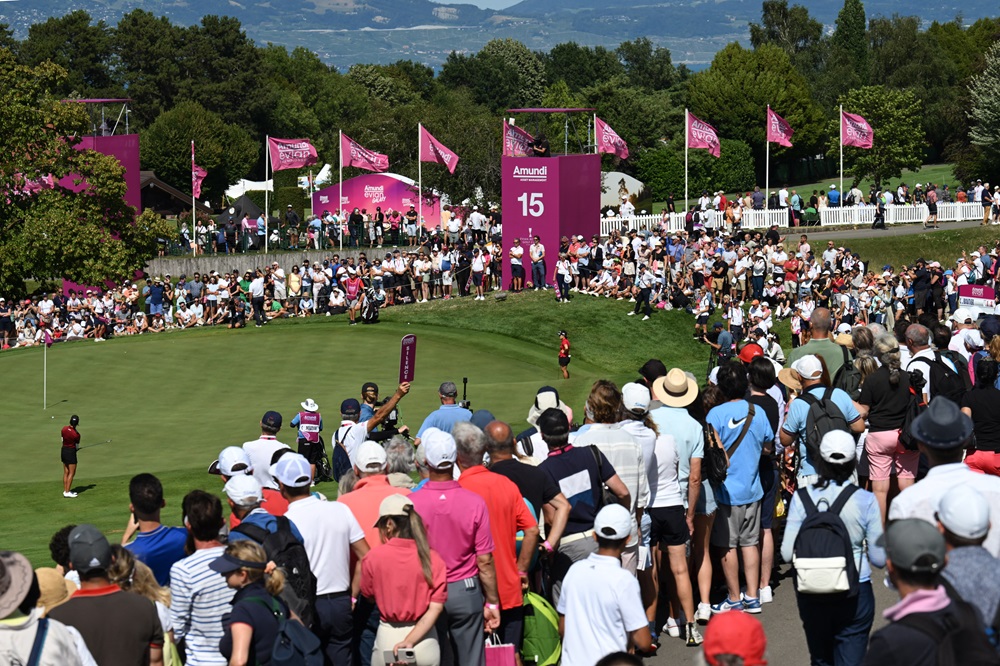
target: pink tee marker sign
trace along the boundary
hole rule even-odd
[[[399,383],[412,382],[415,375],[416,349],[417,338],[416,335],[411,334],[403,337],[401,343],[399,374]]]

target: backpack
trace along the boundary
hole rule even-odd
[[[332,459],[333,471],[333,477],[335,481],[339,481],[342,476],[353,469],[353,465],[347,452],[340,440],[339,429],[334,433],[334,443]],[[346,432],[350,433],[352,426]]]
[[[310,568],[308,557],[303,544],[292,534],[290,521],[285,516],[276,516],[277,528],[273,533],[258,526],[242,522],[232,530],[248,537],[263,547],[267,558],[283,570],[286,578],[286,585],[280,596],[298,616],[306,627],[311,627],[315,618],[316,579]]]
[[[799,489],[797,494],[806,514],[794,543],[792,561],[795,572],[795,589],[802,594],[837,594],[846,593],[846,597],[856,597],[859,589],[859,576],[855,562],[851,540],[848,531],[839,514],[853,494],[858,490],[856,485],[845,486],[832,505],[820,512],[805,488]]]
[[[943,362],[942,352],[935,352],[933,359],[925,359],[930,369],[929,384],[934,396],[943,396],[957,404],[961,404],[962,396],[966,390],[963,381],[956,371]]]
[[[923,389],[926,383],[921,370],[915,370],[908,373],[910,395],[899,437],[900,442],[908,451],[914,451],[918,449],[916,440],[912,434],[912,423],[927,407],[927,403],[924,398]]]
[[[850,427],[842,411],[832,400],[833,388],[826,388],[822,398],[817,398],[809,391],[804,391],[800,397],[810,406],[807,414],[805,440],[808,457],[814,460],[819,457],[819,447],[824,435],[835,430],[840,430],[850,433]]]
[[[860,390],[861,378],[860,371],[856,369],[846,347],[842,347],[844,358],[844,363],[834,376],[832,387],[842,389],[855,401],[860,396]]]
[[[246,602],[259,604],[268,609],[274,616],[278,623],[278,630],[271,653],[271,665],[276,666],[321,666],[325,663],[320,640],[301,623],[286,617],[280,606],[274,598],[251,597]]]
[[[524,594],[523,605],[524,612],[523,627],[523,639],[521,649],[522,660],[526,664],[535,664],[539,666],[553,666],[558,663],[561,653],[558,615],[553,607],[544,597],[529,591]]]
[[[706,423],[704,427],[704,450],[702,464],[703,477],[711,483],[717,485],[721,484],[726,480],[728,472],[728,462],[722,445],[713,431],[712,426]]]
[[[987,639],[994,648],[1000,647],[1000,605],[997,610],[992,620],[988,625],[984,627]],[[959,606],[968,604],[949,581],[946,577],[942,576],[940,581],[952,602],[958,604]]]
[[[957,374],[962,381],[963,389],[963,393],[970,391],[973,387],[971,376],[967,370],[968,364],[968,360],[962,356],[959,352],[949,349],[939,351],[940,356],[951,361],[957,370]],[[960,404],[960,395],[958,404]]]
[[[911,613],[899,619],[895,624],[907,626],[929,636],[938,647],[935,663],[939,666],[984,666],[997,664],[997,653],[987,638],[979,618],[974,609],[961,599],[951,597],[951,604],[942,611],[936,614],[922,613]]]

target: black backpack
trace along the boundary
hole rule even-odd
[[[896,624],[907,626],[931,637],[937,645],[937,666],[989,666],[997,664],[998,660],[997,652],[988,640],[976,611],[964,601],[955,597],[951,597],[951,604],[939,614],[919,613],[911,613],[899,619]]]
[[[962,397],[966,391],[965,386],[959,374],[943,361],[941,352],[935,352],[933,359],[921,357],[927,364],[930,370],[930,376],[927,380],[934,396],[943,396],[957,404],[961,404]]]
[[[281,597],[301,620],[305,627],[311,627],[315,618],[316,579],[310,568],[308,557],[304,545],[292,534],[290,521],[285,516],[276,516],[277,528],[275,532],[270,532],[259,526],[242,522],[231,531],[245,535],[262,546],[268,559],[274,562],[285,573],[286,583]]]
[[[968,360],[962,356],[959,352],[949,349],[944,349],[939,352],[940,356],[949,360],[953,363],[962,382],[964,389],[963,393],[970,391],[973,387],[971,376],[967,370],[968,366]]]
[[[842,411],[832,400],[833,387],[827,387],[821,399],[817,398],[809,391],[804,391],[800,397],[810,406],[807,414],[805,439],[807,452],[810,459],[815,460],[819,457],[819,447],[823,437],[826,433],[836,430],[840,430],[850,433],[850,427]]]
[[[912,433],[912,423],[927,407],[927,403],[924,398],[923,389],[926,383],[921,370],[915,370],[907,373],[910,393],[909,400],[900,432],[899,440],[906,450],[914,451],[918,449],[917,442]]]
[[[794,543],[792,560],[795,571],[795,589],[803,594],[836,594],[851,597],[857,596],[859,589],[859,576],[855,562],[852,544],[848,531],[839,514],[853,494],[858,490],[857,486],[846,485],[831,506],[820,512],[806,488],[798,489],[797,494],[806,514]]]
[[[838,388],[845,391],[853,400],[857,400],[860,396],[861,375],[859,370],[855,367],[846,347],[842,347],[844,358],[844,362],[835,375],[833,381],[833,387]]]
[[[265,599],[256,596],[248,598],[247,603],[255,603],[264,607],[273,614],[277,621],[278,627],[272,650],[270,663],[274,666],[322,666],[324,662],[321,641],[301,623],[287,617],[283,610],[274,598]]]

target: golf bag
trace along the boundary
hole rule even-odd
[[[361,311],[362,321],[363,324],[371,324],[378,323],[379,319],[379,309],[384,303],[385,299],[384,292],[372,286],[371,282],[366,281],[364,292],[364,299]]]
[[[325,442],[322,436],[319,436],[319,444],[321,453],[318,461],[316,465],[316,482],[323,482],[334,481],[333,470],[325,446]]]

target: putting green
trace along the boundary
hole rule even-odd
[[[48,564],[46,547],[51,534],[65,523],[92,522],[110,534],[122,529],[128,512],[127,479],[139,472],[153,472],[164,482],[168,503],[163,522],[179,525],[180,498],[194,487],[220,492],[219,480],[205,472],[221,448],[256,438],[260,416],[268,409],[280,411],[287,425],[307,396],[317,400],[324,415],[327,438],[337,423],[340,401],[358,396],[363,381],[376,381],[385,396],[397,385],[400,337],[411,332],[418,336],[416,375],[411,392],[401,403],[401,421],[416,431],[426,414],[438,407],[436,390],[441,381],[468,379],[472,409],[486,408],[521,430],[535,390],[548,383],[558,387],[564,399],[579,410],[594,379],[605,376],[621,381],[632,377],[630,369],[621,377],[574,359],[572,380],[562,381],[556,361],[556,340],[553,335],[533,343],[498,334],[390,320],[376,326],[347,326],[343,317],[278,322],[258,330],[201,329],[106,341],[60,344],[48,350],[48,410],[42,410],[42,349],[31,349],[0,353],[0,367],[7,389],[0,405],[0,422],[4,423],[5,464],[0,469],[0,502],[5,507],[6,547],[24,552],[38,567]],[[82,445],[75,487],[81,493],[75,500],[61,497],[60,431],[72,414],[79,414]],[[294,434],[288,426],[278,435],[281,441],[294,444]],[[319,488],[332,494],[333,484]]]

